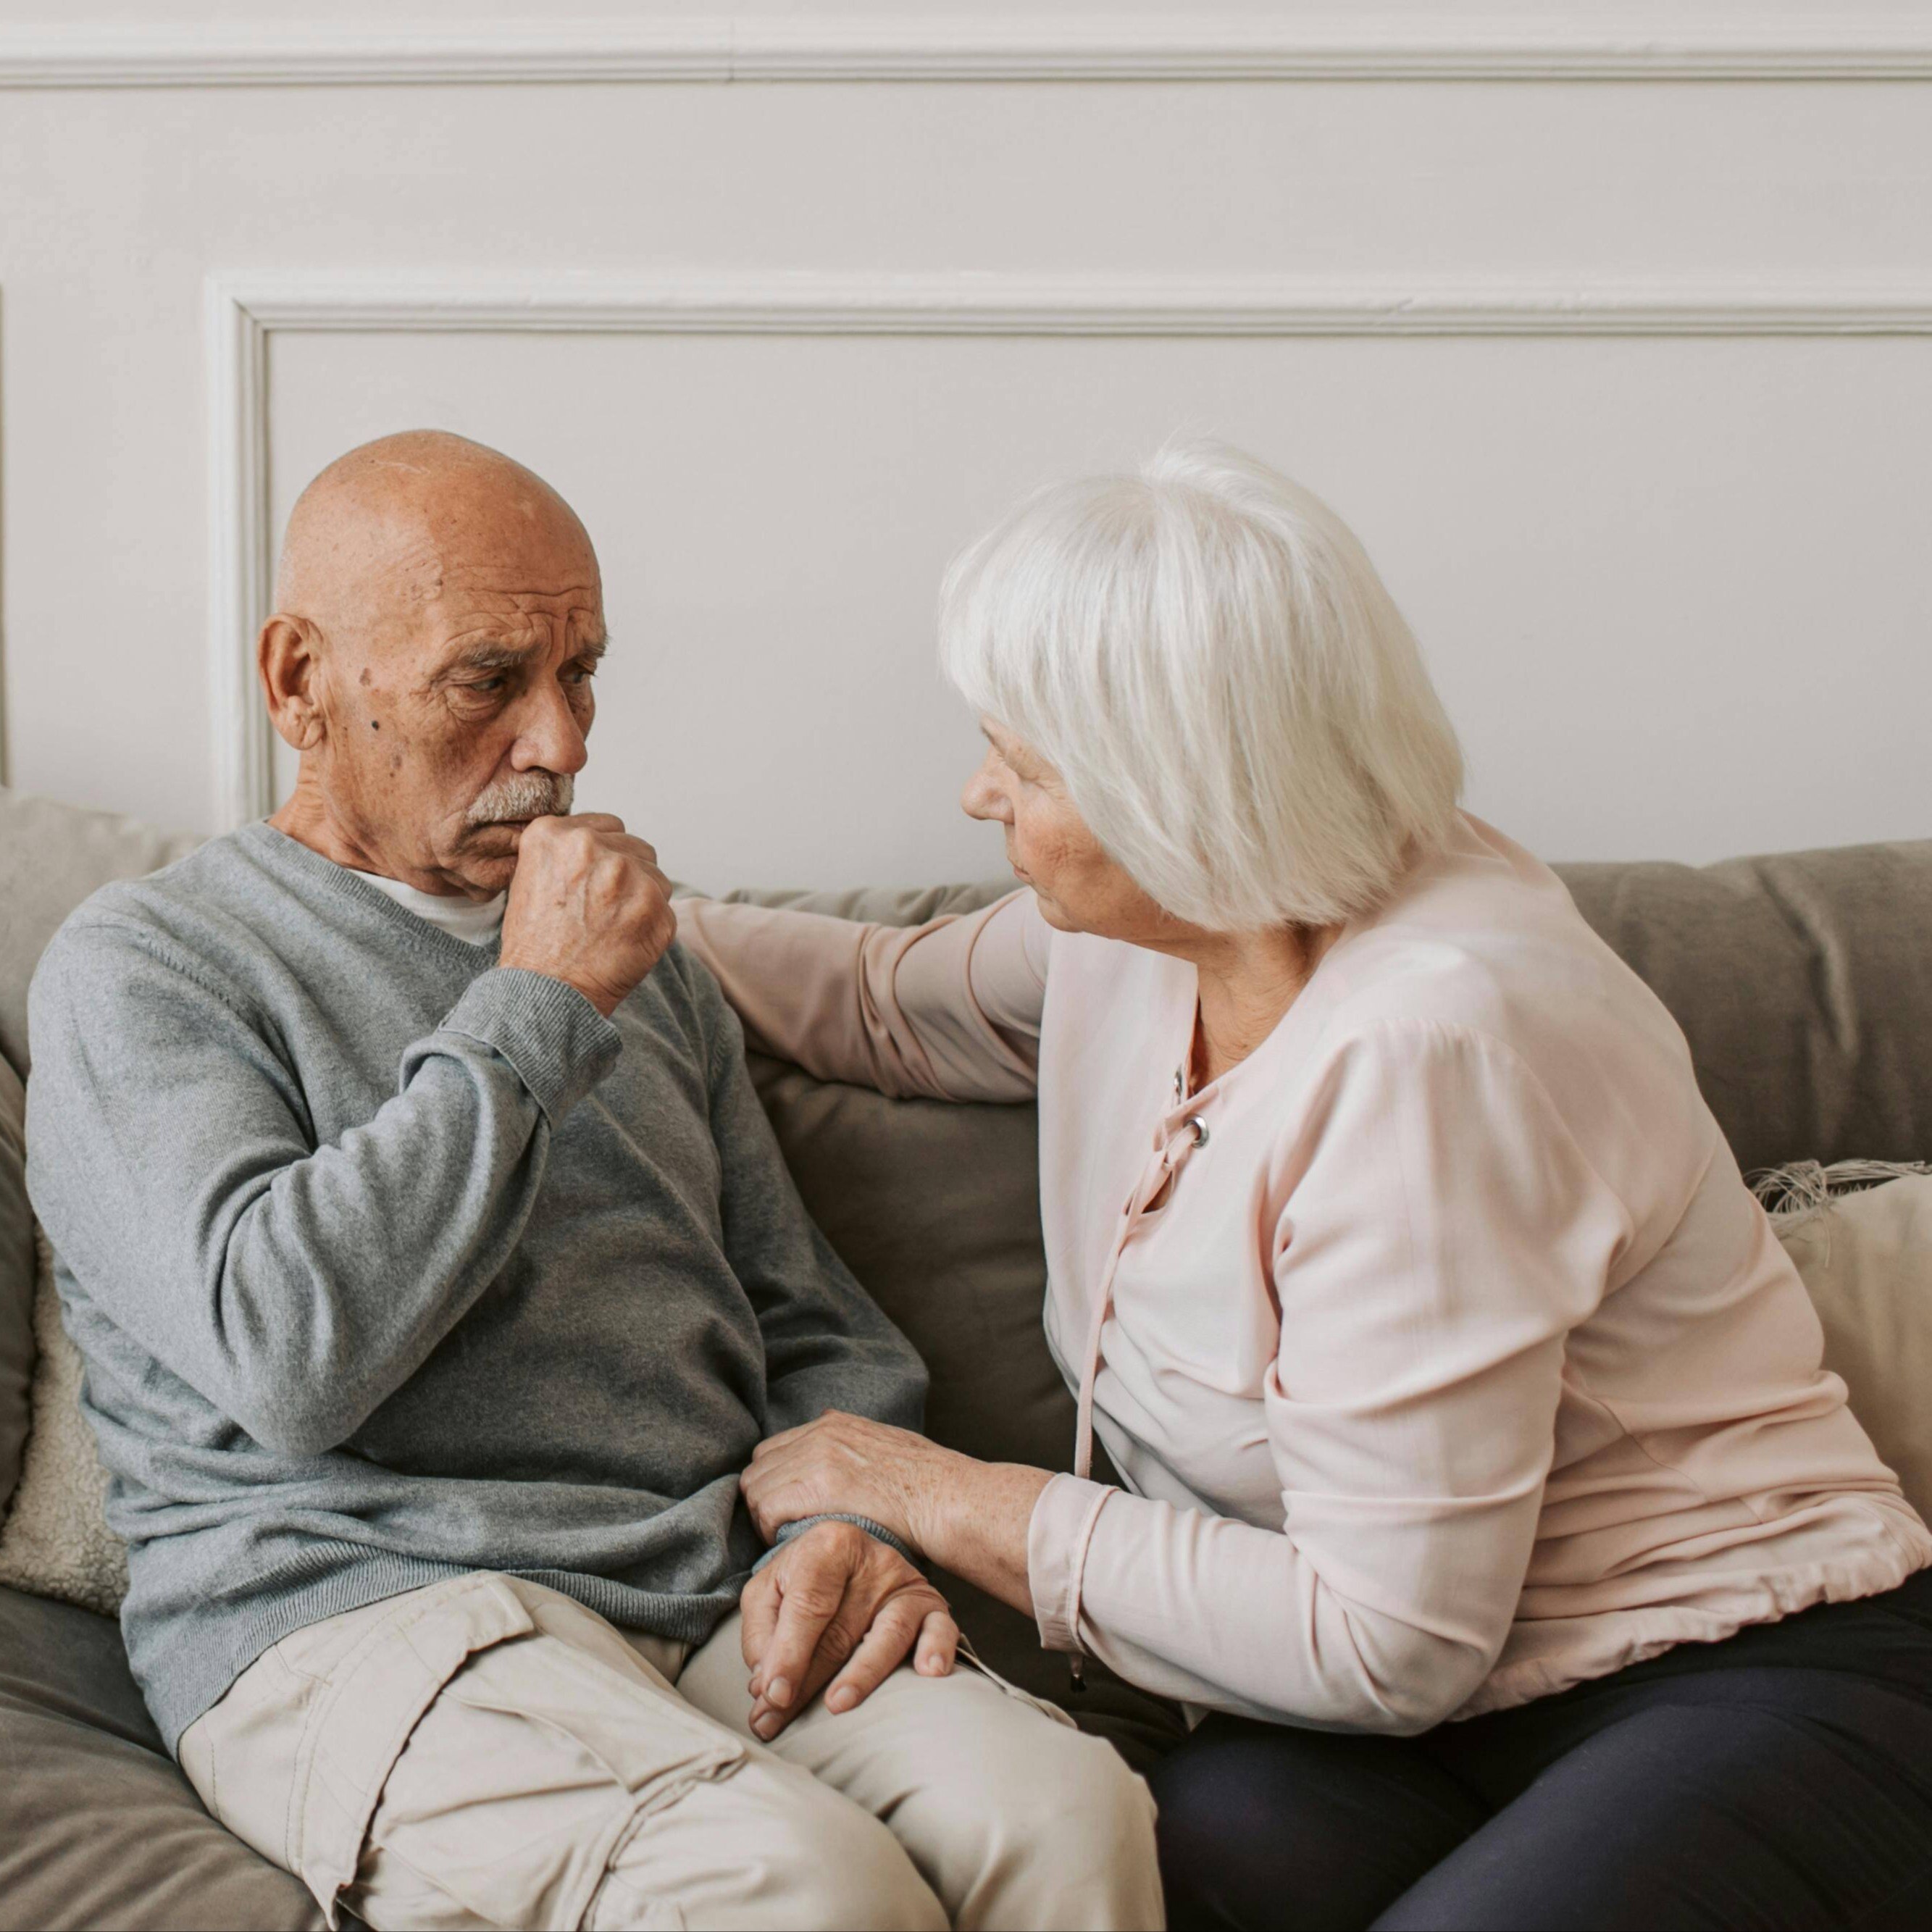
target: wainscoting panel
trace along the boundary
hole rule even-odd
[[[1810,298],[1439,290],[1385,328],[1370,295],[1165,287],[890,286],[856,279],[844,284],[610,285],[519,304],[484,284],[286,284],[259,298],[268,315],[263,494],[237,557],[260,554],[305,478],[341,446],[400,422],[440,422],[512,449],[558,483],[584,514],[603,556],[613,637],[584,798],[644,828],[680,874],[709,884],[897,879],[998,870],[998,838],[958,817],[952,798],[976,754],[975,724],[939,681],[932,653],[933,593],[947,556],[1020,492],[1048,476],[1131,460],[1179,429],[1240,440],[1320,489],[1356,524],[1412,619],[1466,739],[1474,808],[1568,856],[1727,848],[1862,836],[1848,772],[1907,766],[1932,690],[1922,592],[1886,638],[1839,635],[1846,586],[1896,574],[1932,494],[1932,438],[1876,470],[1864,456],[1903,418],[1932,425],[1932,302]],[[1832,662],[1846,650],[1892,665],[1892,703],[1832,703]],[[1740,678],[1736,664],[1768,636],[1809,640],[1810,680]],[[260,734],[248,650],[230,650],[239,719]],[[291,776],[285,754],[262,796],[237,803],[260,810]],[[1789,473],[1798,449],[1820,472],[1798,492]]]

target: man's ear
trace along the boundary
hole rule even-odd
[[[265,622],[257,642],[257,668],[272,724],[284,741],[297,752],[310,751],[320,743],[326,733],[321,692],[320,634],[308,620],[278,613]]]

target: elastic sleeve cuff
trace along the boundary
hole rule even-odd
[[[1083,1574],[1088,1548],[1101,1511],[1115,1491],[1109,1486],[1066,1474],[1056,1474],[1041,1492],[1030,1520],[1028,1542],[1028,1578],[1042,1645],[1048,1651],[1082,1654],[1078,1634]]]
[[[921,1567],[916,1553],[896,1534],[868,1516],[842,1512],[827,1512],[795,1520],[779,1526],[772,1544],[753,1565],[752,1574],[755,1574],[774,1558],[787,1543],[815,1526],[830,1520],[854,1525],[890,1547],[916,1567]]]
[[[488,1046],[512,1066],[555,1127],[571,1108],[610,1072],[622,1052],[622,1035],[580,992],[559,979],[524,969],[495,967],[475,979],[439,1030],[458,1033]]]

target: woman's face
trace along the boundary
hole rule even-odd
[[[1172,934],[1178,925],[1103,850],[1074,806],[1057,770],[994,720],[982,718],[980,724],[988,744],[987,756],[964,787],[961,803],[969,816],[1004,826],[1008,861],[1018,878],[1033,889],[1043,918],[1059,930],[1088,932],[1146,945]]]

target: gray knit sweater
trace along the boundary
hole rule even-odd
[[[736,1478],[760,1438],[835,1406],[916,1426],[926,1378],[911,1348],[862,1292],[805,1214],[748,1078],[737,1022],[704,969],[676,946],[609,1021],[562,982],[509,968],[266,824],[252,824],[145,880],[106,887],[70,918],[46,953],[32,987],[28,1186],[56,1252],[66,1321],[87,1362],[86,1402],[111,1478],[108,1516],[130,1550],[124,1629],[135,1672],[169,1745],[268,1645],[322,1618],[469,1568],[504,1570],[550,1584],[618,1622],[697,1642],[729,1610],[761,1546],[736,1497]]]

